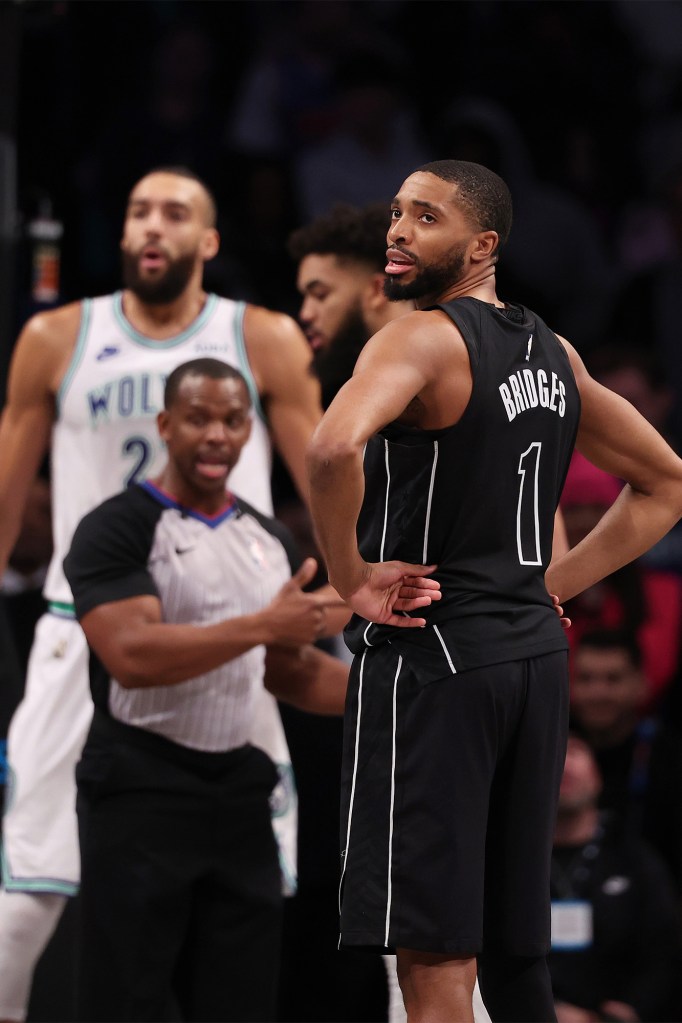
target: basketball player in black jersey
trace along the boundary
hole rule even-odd
[[[549,867],[558,788],[565,754],[567,711],[567,644],[549,593],[565,600],[636,557],[666,533],[682,514],[682,463],[656,431],[625,402],[590,378],[575,350],[525,307],[501,301],[495,290],[495,266],[511,225],[511,197],[502,179],[478,164],[442,160],[422,167],[405,181],[392,205],[386,269],[390,296],[415,299],[418,310],[386,326],[364,347],[351,380],[341,389],[314,435],[308,457],[315,524],[332,583],[356,613],[346,632],[354,658],[346,713],[342,821],[342,945],[397,950],[401,985],[410,1023],[469,1021],[477,961],[483,998],[493,1021],[546,1021],[556,1019],[545,959],[549,946]],[[596,530],[549,568],[553,519],[574,444],[590,459],[628,483]],[[405,615],[395,597],[407,574],[416,581],[419,609]]]

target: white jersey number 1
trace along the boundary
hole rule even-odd
[[[522,565],[541,565],[538,495],[541,442],[533,442],[522,454],[519,461],[518,472],[520,479],[517,512],[517,543],[519,560]]]

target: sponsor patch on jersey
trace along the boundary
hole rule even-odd
[[[120,354],[121,348],[117,345],[105,345],[96,356],[97,361],[103,361]]]
[[[268,564],[264,549],[259,541],[255,538],[251,538],[249,541],[249,551],[254,562],[260,570],[264,570],[267,568]]]

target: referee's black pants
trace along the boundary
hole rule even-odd
[[[77,772],[79,829],[82,871],[79,971],[79,1019],[92,1023],[169,1020],[174,998],[185,1021],[265,1021],[274,1020],[281,931],[282,895],[277,849],[272,830],[268,797],[277,779],[276,769],[264,752],[248,746],[226,753],[208,754],[186,749],[152,734],[114,722],[97,711]]]

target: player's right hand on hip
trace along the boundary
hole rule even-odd
[[[364,583],[347,598],[348,605],[361,616],[373,622],[403,628],[424,627],[426,619],[419,617],[412,617],[406,613],[430,606],[432,602],[441,599],[440,583],[429,576],[437,569],[436,565],[417,565],[400,561],[368,563]]]

